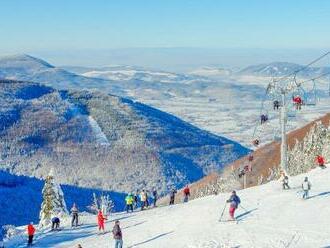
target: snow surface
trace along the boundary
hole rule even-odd
[[[330,195],[330,169],[324,169],[317,168],[308,173],[290,178],[291,190],[282,191],[280,181],[274,181],[260,186],[238,191],[242,203],[236,214],[241,221],[237,222],[217,222],[226,200],[230,196],[226,194],[220,194],[216,196],[210,196],[194,200],[188,203],[156,208],[148,211],[130,214],[120,213],[113,215],[106,224],[107,233],[103,235],[97,235],[96,224],[96,216],[83,216],[83,226],[72,230],[67,227],[57,233],[41,233],[37,235],[37,241],[34,247],[76,247],[79,243],[84,247],[112,247],[114,241],[109,231],[113,226],[113,220],[120,219],[124,238],[124,247],[144,247],[205,248],[236,247],[245,248],[265,248],[296,247],[303,248],[330,247],[330,230],[328,226],[330,217],[329,199]],[[308,176],[312,186],[309,200],[302,200],[301,184],[305,176]],[[6,247],[25,247],[12,241]],[[228,219],[228,208],[226,208],[224,219]]]

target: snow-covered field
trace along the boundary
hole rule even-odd
[[[57,233],[42,233],[37,235],[35,247],[75,247],[80,244],[84,247],[113,247],[113,238],[109,231],[113,225],[113,220],[120,219],[124,238],[124,247],[205,248],[236,247],[245,248],[277,248],[286,247],[313,248],[330,247],[330,231],[329,227],[330,211],[329,205],[330,189],[330,171],[329,167],[324,170],[317,168],[307,174],[297,176],[290,179],[291,190],[283,191],[280,182],[276,181],[260,186],[239,191],[238,192],[242,202],[236,213],[239,220],[238,225],[234,222],[219,222],[218,220],[226,200],[230,195],[223,194],[201,198],[188,203],[156,208],[148,211],[130,214],[120,213],[113,215],[106,224],[107,233],[103,235],[97,235],[95,216],[83,216],[83,226],[73,230],[67,227]],[[306,175],[312,184],[309,200],[302,200],[301,183]],[[11,243],[6,247],[23,247],[26,245],[15,245]],[[228,218],[228,208],[226,208],[224,219]]]

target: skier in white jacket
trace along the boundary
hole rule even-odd
[[[304,182],[302,184],[302,188],[304,192],[303,195],[303,199],[308,199],[309,195],[309,191],[311,188],[311,184],[308,179],[308,177],[305,177]]]

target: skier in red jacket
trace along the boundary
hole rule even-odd
[[[102,230],[104,233],[104,221],[107,220],[103,215],[102,211],[100,209],[97,216],[98,223],[98,227],[100,232]]]
[[[35,233],[35,229],[32,222],[27,226],[28,242],[28,246],[32,246],[34,234]]]
[[[188,198],[190,197],[190,190],[188,185],[187,184],[183,191],[184,195],[184,202],[188,202]]]
[[[320,168],[325,169],[326,168],[325,164],[325,160],[324,157],[323,157],[320,155],[319,154],[316,158],[316,160]]]

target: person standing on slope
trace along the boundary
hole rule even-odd
[[[131,193],[127,195],[125,199],[126,203],[126,209],[127,213],[128,213],[130,209],[132,213],[133,211],[133,207],[134,199],[132,194]]]
[[[152,192],[153,198],[153,207],[156,207],[156,203],[158,198],[158,194],[156,189],[154,188]]]
[[[188,185],[187,184],[183,191],[184,195],[184,202],[183,200],[184,204],[186,202],[188,202],[190,195],[190,190]]]
[[[241,202],[239,197],[236,195],[236,191],[233,191],[231,197],[225,202],[230,203],[229,214],[232,220],[235,220],[234,214],[240,203]]]
[[[283,190],[288,189],[290,189],[289,183],[289,179],[288,176],[284,175],[284,177],[282,181]]]
[[[325,164],[325,160],[323,156],[319,155],[317,155],[316,160],[318,164],[319,167],[323,169],[327,168],[326,167]]]
[[[137,209],[138,207],[138,200],[139,196],[138,198],[139,192],[138,190],[137,190],[134,196],[134,209]]]
[[[78,225],[78,212],[79,212],[77,207],[75,203],[74,203],[71,209],[72,219],[71,223],[71,227],[73,227],[75,225],[76,228]]]
[[[28,246],[32,246],[33,244],[33,240],[35,232],[35,229],[33,225],[33,222],[32,222],[27,226],[28,242]]]
[[[140,194],[141,207],[141,211],[143,211],[146,206],[147,195],[145,191],[146,190],[142,190],[142,192]]]
[[[98,224],[98,228],[99,232],[102,230],[104,234],[105,227],[104,226],[104,221],[107,220],[103,215],[102,211],[100,209],[98,212],[97,218]]]
[[[170,201],[169,205],[174,205],[175,199],[175,195],[177,192],[177,190],[173,188],[170,193]]]
[[[115,224],[112,231],[114,240],[115,240],[115,248],[121,248],[123,247],[122,232],[120,227],[120,223],[118,219],[116,222],[115,220]]]
[[[304,182],[302,184],[302,188],[304,192],[303,195],[303,199],[308,199],[309,195],[309,191],[311,188],[311,184],[308,179],[308,177],[305,177]]]

